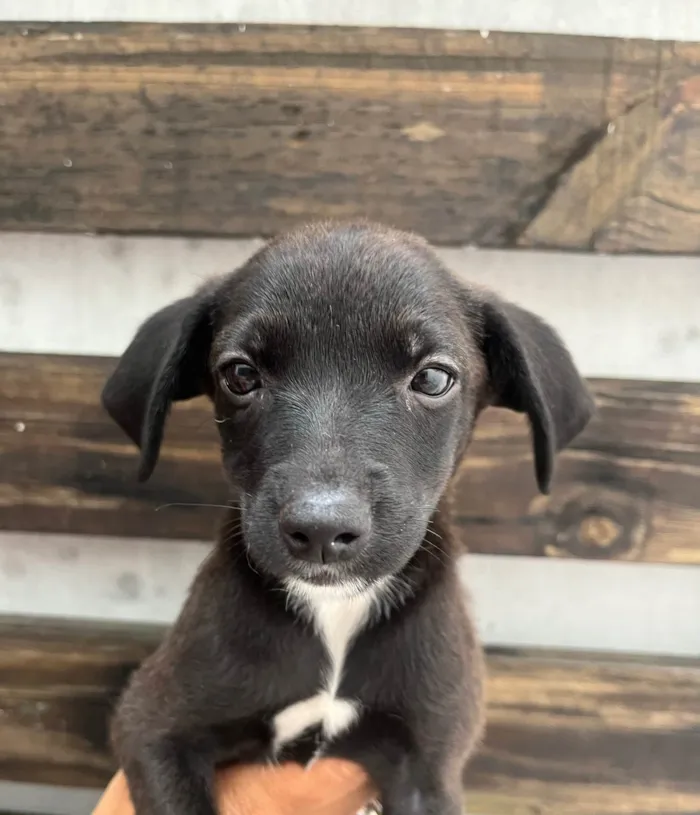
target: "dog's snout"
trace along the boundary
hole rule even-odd
[[[350,560],[363,548],[370,531],[371,515],[369,504],[354,492],[320,489],[305,494],[285,504],[280,513],[280,532],[290,552],[297,558],[313,562],[327,564]]]

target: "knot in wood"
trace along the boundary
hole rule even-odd
[[[588,545],[603,548],[608,548],[613,545],[623,531],[618,523],[611,518],[599,515],[592,515],[583,519],[580,525],[579,532],[579,538],[582,543]]]
[[[589,559],[639,559],[648,533],[648,503],[636,495],[605,487],[579,486],[562,495],[552,497],[545,508],[543,520],[543,554],[554,556],[565,556]]]

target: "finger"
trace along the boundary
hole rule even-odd
[[[134,811],[130,798],[128,788],[125,777],[120,770],[112,779],[102,795],[96,807],[93,811],[92,815],[134,815]]]

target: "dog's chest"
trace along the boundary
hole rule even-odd
[[[356,720],[359,714],[359,703],[355,700],[340,697],[339,692],[344,668],[349,651],[355,638],[365,625],[373,607],[374,597],[370,594],[344,599],[337,598],[320,591],[305,590],[294,598],[304,607],[300,610],[307,615],[313,623],[316,632],[325,647],[328,662],[319,673],[318,691],[315,695],[298,701],[277,713],[273,720],[274,747],[275,752],[313,728],[320,727],[322,736],[325,741],[331,740],[349,728]]]

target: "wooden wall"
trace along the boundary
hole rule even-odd
[[[496,410],[481,423],[473,446],[453,481],[449,502],[454,532],[467,552],[495,554],[633,560],[657,563],[700,563],[700,544],[696,534],[700,521],[700,474],[693,464],[700,453],[697,418],[700,414],[700,384],[594,381],[599,413],[589,428],[559,459],[556,489],[550,498],[536,496],[529,436],[524,419]],[[178,411],[170,427],[163,463],[149,484],[136,487],[137,454],[118,429],[105,417],[99,404],[101,386],[114,364],[106,359],[52,356],[30,357],[8,354],[0,357],[0,412],[5,420],[0,433],[4,464],[0,477],[0,527],[27,532],[52,532],[178,539],[210,540],[216,529],[210,513],[201,513],[200,504],[225,502],[227,494],[220,472],[218,443],[208,402],[196,400]]]
[[[490,654],[490,727],[487,742],[465,778],[468,811],[499,815],[523,811],[570,815],[601,813],[691,813],[700,806],[695,760],[699,746],[700,673],[697,667],[682,662],[652,666],[589,655],[590,662],[550,653],[514,653]],[[114,767],[105,749],[105,724],[111,704],[128,674],[159,640],[158,629],[44,623],[41,629],[14,621],[0,622],[0,663],[4,670],[2,696],[4,715],[0,743],[0,774],[34,782],[95,786],[104,785]],[[665,715],[657,716],[661,704]]]
[[[697,526],[698,383],[607,378],[594,381],[601,415],[560,460],[555,488],[547,499],[536,495],[526,429],[520,420],[495,410],[484,423],[454,485],[451,500],[454,528],[467,548],[480,552],[463,570],[479,603],[476,610],[491,649],[491,726],[484,750],[472,767],[465,788],[475,812],[508,815],[524,805],[548,815],[651,812],[690,813],[698,802],[692,762],[699,755],[693,713],[700,675],[696,660],[683,659],[700,640],[697,586],[674,578],[698,564]],[[87,327],[81,355],[55,355],[46,338],[42,353],[5,352],[0,358],[0,574],[5,612],[39,608],[84,618],[74,622],[4,619],[0,641],[0,775],[1,779],[67,785],[101,786],[112,768],[104,743],[109,710],[125,676],[157,640],[147,615],[176,607],[190,573],[196,566],[192,551],[181,548],[212,536],[218,511],[165,505],[225,500],[207,406],[197,401],[176,408],[160,468],[149,485],[135,485],[136,452],[101,412],[96,397],[113,358],[88,354],[107,305],[122,315],[135,290],[128,284],[133,264],[119,265],[128,248],[102,273],[111,281],[106,304],[91,294],[90,276],[96,265],[76,250],[73,269],[53,289],[40,264],[34,266],[45,296],[41,316],[60,335],[63,322],[81,318]],[[572,276],[562,255],[559,268],[544,275],[568,276],[569,320],[574,323],[577,311],[609,313],[601,298],[586,291],[587,276]],[[570,621],[559,629],[559,647],[575,645],[589,651],[542,651],[550,636],[546,616]],[[513,622],[529,616],[538,607],[539,622],[519,624],[531,648],[514,647]],[[539,271],[529,255],[509,259],[509,268],[527,259],[529,279],[535,287]],[[197,283],[197,266],[186,254],[184,282]],[[512,564],[510,590],[503,588],[503,560]],[[466,253],[475,276],[482,254]],[[493,275],[492,284],[507,291],[507,276]],[[643,643],[646,659],[623,653]],[[577,355],[585,372],[593,359],[583,350]],[[53,269],[54,250],[45,252],[45,270]],[[50,601],[32,597],[32,588],[49,592]],[[686,364],[683,355],[670,357],[670,368]],[[547,563],[572,569],[546,573]],[[641,588],[639,569],[652,570]],[[126,628],[118,620],[123,613],[134,621]],[[599,567],[618,571],[602,580]],[[494,557],[494,552],[531,557]],[[543,566],[534,582],[532,565]],[[23,276],[5,274],[5,283]]]
[[[429,30],[236,26],[0,24],[0,81],[6,125],[0,133],[0,229],[266,236],[310,218],[367,216],[421,232],[436,243],[632,252],[698,252],[700,197],[698,45],[683,43]]]
[[[234,267],[263,238],[309,218],[370,216],[430,237],[456,274],[490,284],[555,323],[596,392],[599,416],[560,461],[552,496],[537,496],[526,427],[518,418],[495,410],[487,417],[450,490],[449,509],[453,530],[470,555],[464,568],[490,655],[490,725],[486,743],[464,781],[469,809],[482,815],[688,815],[700,811],[698,702],[700,694],[700,538],[700,289],[698,44],[463,30],[222,24],[30,23],[0,23],[0,497],[0,756],[0,798],[4,782],[99,787],[114,768],[104,745],[109,710],[128,672],[153,648],[187,581],[216,526],[217,512],[185,505],[226,501],[208,407],[199,400],[176,408],[159,470],[148,485],[135,484],[135,451],[98,407],[100,386],[138,320],[205,277]],[[86,578],[105,589],[104,604],[90,609]],[[555,639],[545,617],[566,619]]]

